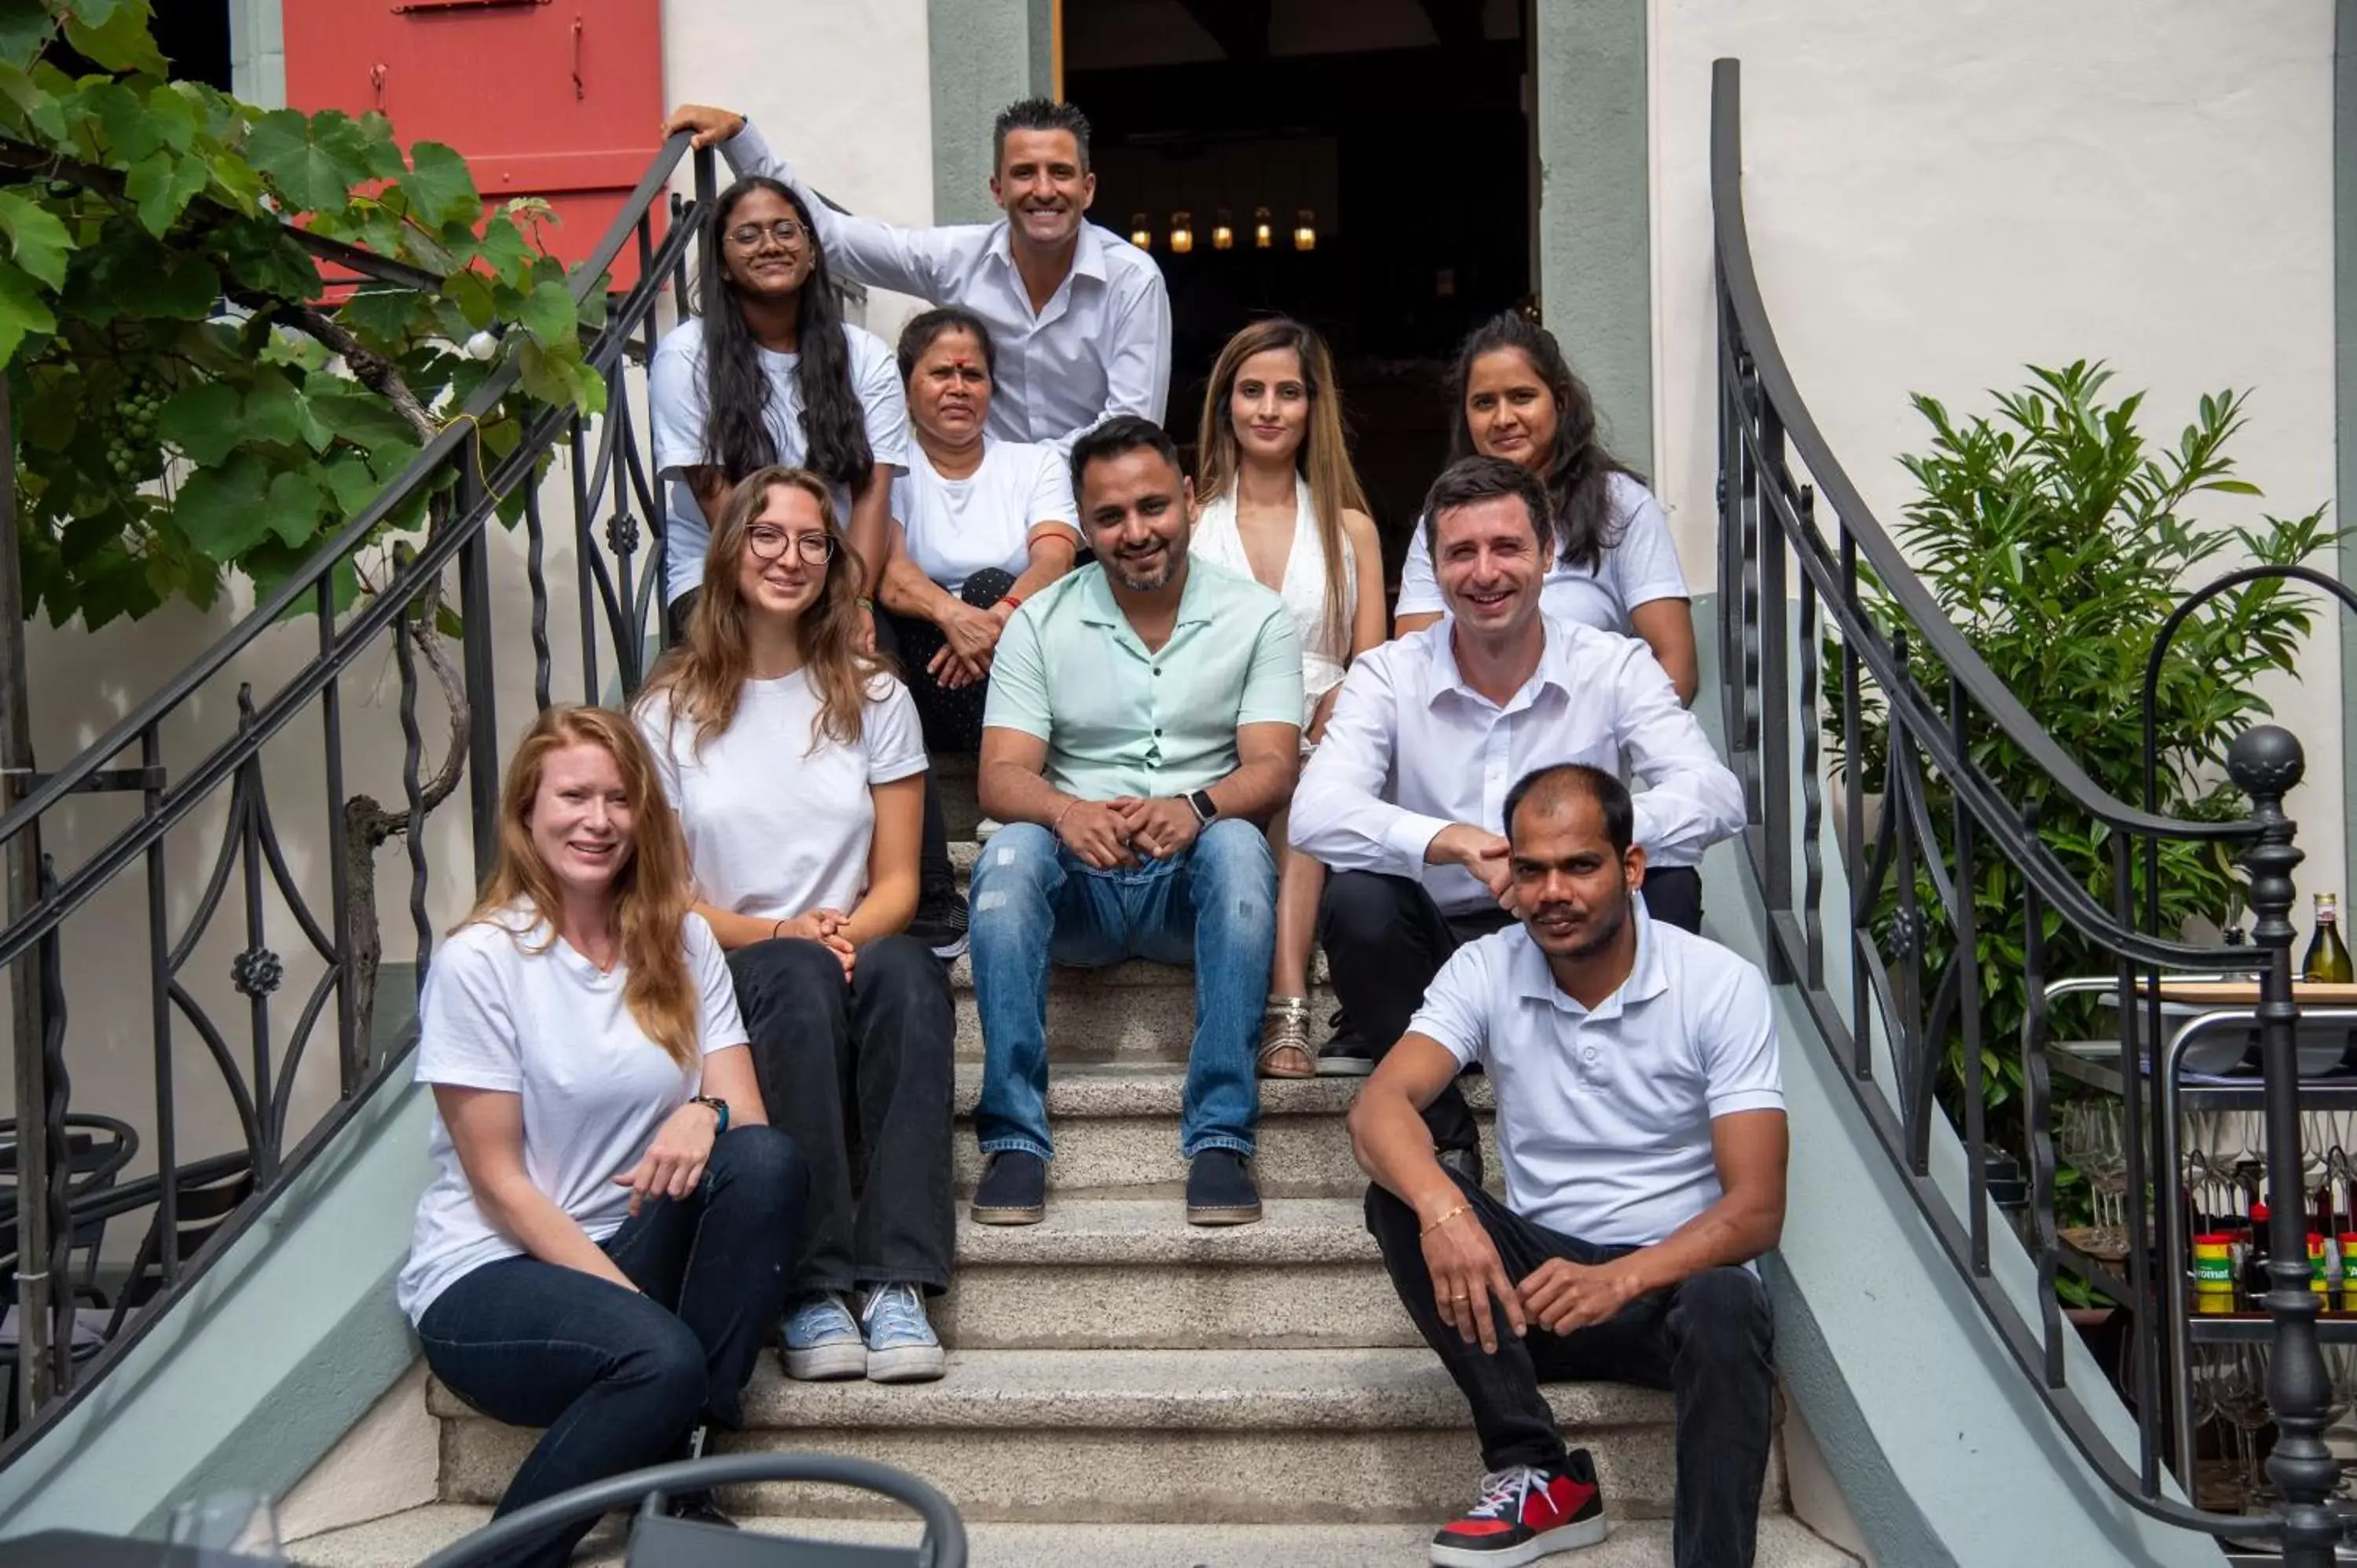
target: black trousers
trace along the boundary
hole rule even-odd
[[[1519,1340],[1501,1324],[1494,1354],[1467,1341],[1439,1316],[1415,1211],[1381,1187],[1368,1189],[1366,1217],[1401,1303],[1469,1401],[1488,1470],[1517,1466],[1561,1466],[1566,1453],[1540,1383],[1562,1380],[1612,1380],[1672,1391],[1675,1415],[1674,1562],[1678,1568],[1748,1568],[1753,1562],[1759,1508],[1771,1438],[1774,1369],[1772,1317],[1764,1287],[1752,1272],[1733,1266],[1706,1270],[1660,1294],[1641,1298],[1608,1322],[1556,1336],[1535,1325]],[[1507,1274],[1518,1283],[1552,1257],[1594,1265],[1631,1250],[1596,1246],[1523,1219],[1494,1197],[1458,1177],[1458,1186],[1496,1247]]]
[[[1332,985],[1342,1011],[1379,1059],[1404,1034],[1433,976],[1459,945],[1513,924],[1512,916],[1495,908],[1454,917],[1444,915],[1419,881],[1364,872],[1339,872],[1329,876],[1321,898],[1318,935],[1328,955]],[[1433,1101],[1423,1114],[1437,1149],[1478,1149],[1476,1122],[1458,1089],[1452,1083]]]
[[[937,1294],[948,1284],[954,1222],[952,1171],[953,1006],[943,966],[914,938],[896,934],[861,947],[848,983],[834,952],[818,943],[795,938],[765,941],[737,950],[728,959],[770,1119],[791,1135],[810,1167],[809,1199],[792,1285],[797,1294],[904,1281]]]
[[[879,619],[888,621],[899,653],[902,674],[917,707],[929,752],[973,753],[978,750],[987,696],[987,680],[957,689],[943,689],[926,668],[947,640],[940,628],[929,620],[886,612]],[[967,578],[959,596],[969,607],[987,609],[1011,590],[1015,578],[1001,569],[986,569]]]

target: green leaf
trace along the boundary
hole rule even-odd
[[[216,562],[230,563],[272,532],[266,467],[253,453],[237,452],[225,466],[200,469],[181,487],[174,510],[175,521],[196,547]]]
[[[214,231],[219,254],[228,265],[231,278],[240,288],[293,301],[310,301],[321,292],[322,283],[317,266],[285,225],[267,216],[260,216],[222,225]]]
[[[313,117],[289,108],[264,113],[249,133],[243,153],[249,164],[274,184],[292,207],[302,211],[334,210],[348,205],[352,188],[371,178],[370,142],[359,125],[339,111],[325,111]]]
[[[457,152],[439,143],[421,140],[411,147],[412,168],[395,182],[407,198],[414,215],[429,227],[438,227],[446,222],[462,221],[471,227],[480,217],[481,203],[467,164]]]
[[[57,321],[35,281],[16,265],[0,261],[0,366],[11,362],[27,334],[55,332]]]
[[[266,495],[269,528],[285,544],[299,548],[313,542],[317,533],[320,515],[330,496],[321,479],[308,468],[283,470],[272,479]]]
[[[539,402],[560,407],[575,407],[576,403],[576,384],[567,363],[533,338],[522,338],[517,343],[517,360],[522,383],[526,393]]]
[[[160,145],[185,154],[192,148],[200,120],[200,110],[186,90],[192,84],[173,83],[151,91],[146,96],[145,110],[150,128]]]
[[[329,433],[373,453],[392,445],[407,445],[414,453],[416,431],[384,402],[354,384],[335,385],[333,377],[315,377],[306,392],[310,411]]]
[[[562,284],[544,281],[536,285],[523,303],[520,315],[521,324],[544,345],[553,348],[574,343],[576,328],[576,316],[571,295]]]
[[[14,107],[30,127],[52,142],[62,143],[69,139],[66,114],[58,96],[37,82],[29,73],[17,65],[0,59],[0,97]],[[5,24],[5,11],[0,8],[0,24]],[[0,43],[0,52],[5,52],[5,43]]]
[[[469,327],[477,330],[489,329],[497,317],[490,284],[479,274],[470,270],[451,274],[445,281],[443,294],[457,306]]]
[[[138,72],[163,79],[170,69],[148,30],[146,0],[121,0],[102,24],[91,25],[70,14],[65,20],[66,39],[75,50],[103,70],[117,72]]]
[[[0,59],[20,70],[28,68],[42,48],[56,35],[57,21],[41,0],[0,0]]]
[[[131,170],[125,181],[125,195],[135,203],[141,222],[153,234],[161,240],[193,198],[206,188],[210,177],[206,161],[197,157],[180,158],[161,149],[140,160]]]
[[[9,237],[12,256],[23,270],[53,290],[64,287],[67,254],[75,244],[62,222],[48,209],[13,191],[0,190],[0,230]]]
[[[280,371],[266,369],[259,372],[246,392],[242,411],[247,439],[291,446],[303,442],[307,426],[312,424],[300,393]]]
[[[223,463],[243,438],[242,399],[236,389],[221,381],[206,381],[179,392],[167,402],[157,420],[157,435],[203,469]]]
[[[327,465],[323,473],[337,511],[329,526],[339,527],[359,515],[384,488],[383,482],[371,470],[369,462],[357,454],[348,453]]]

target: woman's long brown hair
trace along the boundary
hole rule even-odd
[[[507,768],[501,793],[498,857],[479,902],[460,926],[481,922],[505,926],[499,918],[518,905],[527,905],[550,929],[547,941],[529,950],[544,952],[555,941],[562,904],[557,881],[533,842],[529,820],[550,754],[579,743],[600,746],[614,757],[634,819],[633,832],[614,878],[612,920],[625,972],[624,1000],[637,1024],[684,1070],[700,1061],[700,1001],[683,950],[683,924],[692,907],[689,859],[681,825],[664,793],[644,740],[626,718],[603,708],[559,706],[544,710],[527,732]]]
[[[1355,606],[1350,602],[1347,571],[1349,542],[1340,514],[1346,509],[1369,511],[1368,503],[1350,457],[1331,355],[1323,338],[1312,328],[1289,317],[1275,317],[1251,323],[1231,338],[1215,362],[1201,416],[1198,449],[1198,495],[1207,501],[1226,495],[1235,485],[1241,462],[1230,406],[1234,383],[1243,363],[1256,353],[1291,349],[1298,357],[1310,403],[1304,439],[1297,454],[1297,469],[1308,482],[1325,562],[1325,592],[1329,641],[1348,658]]]
[[[823,737],[849,746],[859,743],[868,688],[888,668],[880,659],[860,651],[855,640],[859,596],[857,559],[843,532],[826,483],[809,470],[773,465],[750,474],[729,494],[713,535],[701,589],[681,643],[668,650],[636,699],[641,708],[660,693],[670,701],[669,725],[693,720],[697,748],[732,725],[751,665],[746,607],[739,585],[749,526],[763,511],[773,489],[799,489],[813,498],[834,544],[817,602],[796,621],[800,650],[820,705],[809,744],[813,750]]]

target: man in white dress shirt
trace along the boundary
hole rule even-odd
[[[1356,1155],[1372,1179],[1366,1215],[1401,1301],[1469,1402],[1487,1471],[1473,1507],[1434,1538],[1435,1564],[1517,1564],[1601,1540],[1609,1529],[1597,1477],[1584,1451],[1566,1449],[1540,1382],[1601,1378],[1673,1390],[1676,1416],[1674,1559],[1680,1568],[1745,1568],[1751,1563],[1773,1412],[1772,1313],[1751,1262],[1780,1240],[1789,1144],[1771,995],[1760,972],[1727,949],[1645,916],[1639,895],[1646,856],[1631,833],[1641,811],[1612,772],[1575,764],[1545,766],[1511,788],[1500,819],[1511,834],[1508,897],[1521,923],[1459,948],[1434,980],[1420,1009],[1357,1100],[1349,1121]],[[1440,1166],[1416,1112],[1478,1061],[1496,1087],[1504,1201]]]
[[[997,350],[989,433],[1004,441],[1052,444],[1067,454],[1079,435],[1114,414],[1131,413],[1161,423],[1170,378],[1171,316],[1165,283],[1154,260],[1112,231],[1083,220],[1095,194],[1086,116],[1071,105],[1036,98],[1010,105],[996,120],[992,196],[1007,217],[995,223],[911,229],[834,209],[769,147],[743,114],[694,103],[673,110],[664,132],[694,131],[698,145],[717,145],[736,174],[773,177],[794,187],[809,208],[832,269],[845,278],[969,310],[985,321]]]
[[[1358,657],[1295,795],[1291,843],[1332,868],[1319,918],[1336,997],[1375,1058],[1400,1037],[1435,973],[1460,944],[1509,925],[1507,841],[1497,830],[1510,786],[1540,765],[1580,761],[1621,777],[1632,769],[1650,788],[1636,800],[1636,838],[1651,856],[1691,866],[1708,844],[1737,832],[1745,819],[1741,790],[1643,641],[1543,616],[1541,586],[1555,552],[1546,494],[1535,475],[1501,458],[1472,456],[1449,466],[1429,491],[1424,511],[1448,618]],[[1445,1160],[1478,1176],[1479,1145],[1471,1115],[1453,1086],[1437,1098],[1426,1115]],[[1370,1072],[1372,1060],[1341,1047],[1320,1058],[1321,1073]]]

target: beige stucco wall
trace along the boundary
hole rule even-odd
[[[1747,216],[1765,302],[1800,387],[1853,479],[1886,524],[1896,522],[1911,482],[1893,458],[1924,444],[1908,393],[1930,392],[1956,412],[1987,407],[1983,389],[2017,385],[2023,363],[2108,360],[2117,391],[2148,390],[2147,436],[2172,446],[2201,393],[2229,386],[2251,391],[2249,426],[2233,448],[2266,502],[2203,497],[2198,518],[2225,521],[2305,511],[2333,498],[2332,8],[2309,0],[2259,0],[2226,7],[2192,0],[1966,0],[1944,5],[1877,5],[1841,0],[1654,0],[1652,41],[1658,466],[1690,578],[1709,583],[1714,570],[1713,310],[1707,151],[1710,61],[1724,55],[1744,61]],[[2341,808],[2338,627],[2327,620],[2297,682],[2269,688],[2278,716],[2307,742],[2310,780],[2290,803],[2308,855],[2302,891],[2340,887],[2346,860]]]

